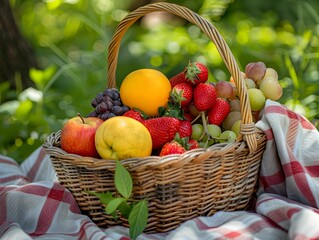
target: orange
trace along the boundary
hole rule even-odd
[[[123,104],[131,108],[136,108],[142,111],[151,117],[158,116],[158,108],[162,106],[165,107],[167,106],[169,95],[171,90],[171,86],[168,78],[161,72],[157,70],[153,69],[140,69],[132,72],[126,76],[122,83],[120,87],[120,94]]]

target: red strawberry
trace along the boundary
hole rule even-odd
[[[189,81],[193,83],[195,85],[206,82],[208,79],[208,71],[207,67],[203,64],[198,62],[190,62],[186,68],[185,74],[185,78]]]
[[[177,99],[180,103],[182,107],[185,106],[187,106],[191,101],[193,97],[193,88],[190,84],[186,83],[177,83],[172,89],[172,94],[173,94],[175,99]]]
[[[184,120],[180,120],[181,124],[179,129],[178,132],[180,136],[180,138],[186,137],[190,137],[192,133],[192,125],[190,121]]]
[[[192,122],[194,120],[194,116],[190,113],[184,111],[184,117],[187,121]]]
[[[140,122],[143,122],[145,120],[142,116],[140,112],[132,109],[128,111],[123,114],[123,116],[126,116],[134,119]]]
[[[187,81],[185,77],[185,72],[183,72],[185,71],[181,72],[174,76],[169,79],[171,85],[171,89],[172,88],[176,85],[180,83],[187,83]]]
[[[179,119],[172,117],[166,116],[162,116],[164,117],[151,118],[144,121],[143,122],[144,126],[148,129],[152,137],[153,149],[157,149],[161,148],[164,144],[173,140],[177,131],[179,130],[181,123]]]
[[[205,111],[211,108],[215,101],[217,97],[217,93],[214,86],[208,83],[200,83],[195,87],[194,92],[194,96],[193,96],[195,108],[199,111]]]
[[[214,103],[211,109],[210,108],[207,114],[208,118],[208,123],[211,124],[220,125],[224,120],[226,118],[230,111],[230,106],[229,102],[225,99],[221,98],[217,98]]]
[[[181,154],[187,151],[186,150],[181,144],[180,144],[174,140],[173,141],[166,143],[163,147],[159,155],[159,156],[163,156],[173,154]]]
[[[200,148],[199,147],[198,141],[194,139],[190,139],[188,142],[189,150]]]

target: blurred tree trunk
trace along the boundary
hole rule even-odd
[[[0,0],[0,83],[5,81],[9,81],[11,85],[11,88],[16,88],[18,84],[24,89],[28,87],[33,85],[29,77],[29,69],[33,67],[37,67],[35,56],[30,46],[21,34],[19,30],[15,21],[11,7],[8,0]],[[16,84],[16,80],[14,79],[18,79],[21,78],[21,83]]]

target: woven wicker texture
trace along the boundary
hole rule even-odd
[[[144,6],[130,13],[121,21],[116,30],[109,46],[108,59],[108,87],[116,87],[116,71],[118,55],[121,40],[128,28],[138,19],[149,13],[157,11],[165,11],[185,19],[196,25],[213,41],[230,73],[234,78],[240,96],[242,118],[241,135],[235,143],[224,143],[216,144],[206,149],[195,149],[180,155],[170,155],[162,157],[154,156],[121,160],[122,164],[128,169],[132,176],[134,185],[133,198],[137,200],[147,198],[149,207],[149,217],[146,232],[165,232],[175,228],[185,221],[200,216],[206,216],[211,215],[220,210],[227,211],[241,210],[247,207],[256,188],[260,163],[265,147],[266,139],[264,134],[256,128],[253,120],[246,87],[242,78],[241,72],[227,44],[212,24],[187,8],[178,5],[167,3],[156,3]],[[128,226],[127,221],[121,217],[116,221],[110,216],[104,213],[104,207],[96,196],[86,194],[87,191],[116,193],[114,182],[115,161],[91,158],[67,153],[60,148],[60,131],[50,135],[44,144],[46,151],[50,156],[60,182],[71,191],[83,213],[88,215],[98,226],[105,227],[116,225]]]

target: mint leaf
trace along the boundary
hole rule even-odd
[[[110,201],[114,199],[114,198],[110,192],[103,193],[99,193],[90,191],[85,191],[85,192],[96,196],[99,197],[101,203],[107,205]]]
[[[134,206],[129,215],[128,221],[130,226],[129,230],[130,232],[130,236],[132,239],[136,239],[144,230],[146,228],[148,217],[148,205],[146,200],[141,200]]]
[[[116,161],[115,180],[115,185],[117,190],[125,199],[129,199],[130,196],[132,192],[133,186],[132,178],[130,174],[122,165],[119,160]]]
[[[127,202],[127,201],[123,202],[118,206],[118,209],[125,218],[128,219],[130,213],[132,209],[132,208]]]
[[[125,201],[127,200],[124,198],[116,198],[112,200],[107,204],[107,205],[105,209],[106,213],[109,214],[110,214],[116,211],[119,205]]]

